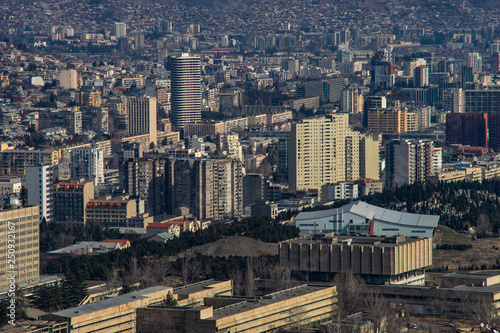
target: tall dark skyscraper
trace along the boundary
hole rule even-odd
[[[171,116],[172,124],[178,129],[182,129],[186,123],[191,123],[201,121],[201,62],[199,57],[193,57],[183,53],[181,57],[171,57]]]

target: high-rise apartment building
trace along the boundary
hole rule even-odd
[[[474,68],[473,68],[469,66],[463,66],[461,70],[461,88],[464,89],[466,88],[466,84],[469,82],[473,82],[476,80],[477,76],[478,75],[474,73]]]
[[[171,110],[172,124],[178,129],[183,128],[185,124],[201,121],[201,63],[200,58],[190,56],[186,52],[179,57],[171,57]]]
[[[299,190],[320,190],[321,186],[325,184],[356,180],[360,178],[368,178],[379,179],[379,141],[370,137],[365,136],[349,128],[348,119],[348,114],[336,114],[323,118],[305,119],[298,123],[294,123],[291,130],[288,154],[289,158],[288,167],[288,175],[290,187]]]
[[[443,107],[443,111],[454,113],[465,113],[465,96],[464,91],[460,88],[451,88],[443,91],[443,101],[442,103]]]
[[[126,37],[126,32],[127,28],[125,23],[121,22],[115,22],[115,34],[116,38],[121,38]]]
[[[373,81],[375,87],[390,88],[394,87],[395,81],[395,65],[389,62],[378,62],[373,68]]]
[[[407,122],[408,118],[406,109],[392,108],[381,109],[381,108],[367,110],[367,127],[368,131],[376,133],[403,133],[407,132]]]
[[[101,148],[93,145],[89,147],[78,148],[71,151],[71,177],[79,179],[82,178],[91,181],[96,185],[104,182],[104,154]]]
[[[26,166],[31,165],[47,164],[56,165],[59,163],[59,150],[5,150],[0,153],[0,175],[25,175],[26,170]]]
[[[481,113],[496,114],[500,114],[500,87],[491,85],[493,86],[480,86],[474,87],[477,89],[467,89],[464,91],[465,97],[465,113]]]
[[[496,74],[500,73],[500,53],[494,53],[491,57],[491,72],[495,74]]]
[[[43,219],[47,222],[52,222],[53,212],[53,198],[52,194],[53,180],[53,165],[37,165],[35,166],[26,166],[26,186],[27,204],[30,206],[39,206],[40,208],[39,214],[41,223]]]
[[[393,140],[386,144],[385,150],[386,154],[385,184],[386,188],[398,187],[406,184],[408,185],[417,182],[425,182],[431,176],[440,171],[440,159],[441,150],[433,148],[433,143],[429,141],[401,140]]]
[[[86,221],[86,211],[85,209],[89,200],[94,198],[94,184],[91,182],[75,182],[73,183],[65,182],[53,184],[54,204],[54,218],[55,222],[70,224],[76,223],[85,225]]]
[[[237,159],[242,162],[243,160],[242,146],[241,146],[238,134],[230,134],[224,133],[219,135],[218,145],[218,149],[221,155]]]
[[[287,173],[288,171],[288,159],[289,139],[289,135],[285,135],[287,136],[280,137],[278,140],[277,147],[277,172],[282,173]]]
[[[429,70],[427,66],[423,65],[415,68],[414,73],[414,87],[425,87],[429,85]]]
[[[72,89],[78,89],[78,74],[76,70],[74,69],[71,69],[67,70],[62,70],[60,74],[60,86],[67,90]]]
[[[165,213],[165,178],[164,173],[166,160],[162,159],[134,158],[124,162],[121,168],[121,182],[129,195],[134,197],[138,197],[145,200],[145,210],[152,215],[159,215]]]
[[[249,173],[243,177],[243,206],[245,207],[258,201],[265,199],[265,189],[266,181],[262,174],[254,173]]]
[[[362,113],[364,106],[364,98],[360,91],[357,87],[350,87],[343,90],[342,89],[341,108],[342,112],[355,113]]]
[[[23,288],[30,284],[34,284],[39,282],[39,206],[33,206],[21,207],[10,201],[10,205],[5,205],[0,211],[0,240],[0,266],[2,274],[2,279],[0,279],[0,292],[6,292],[10,287],[11,281],[5,277],[10,275],[14,275],[16,288]],[[15,263],[12,267],[13,260],[9,256],[15,254]],[[7,242],[10,239],[15,239],[14,243]],[[15,248],[11,249],[10,244],[14,244]]]
[[[499,134],[497,125],[498,123],[497,119],[499,115],[489,115],[485,113],[469,114],[447,114],[446,121],[446,145],[457,144],[484,147],[489,147],[490,140],[498,141]]]
[[[131,97],[126,99],[126,106],[128,134],[129,136],[133,136],[143,134],[149,134],[149,141],[154,143],[156,146],[157,140],[157,124],[156,120],[157,116],[157,112],[156,97],[151,97],[139,96],[137,97]]]
[[[468,67],[472,68],[472,72],[475,74],[479,74],[482,73],[482,57],[476,52],[472,53],[469,53],[468,56],[467,60],[468,62]]]
[[[188,208],[190,213],[201,219],[210,219],[221,220],[241,215],[243,206],[243,200],[242,179],[243,175],[241,162],[236,160],[223,159],[172,158],[167,161],[165,168],[167,213],[172,214],[178,209]]]

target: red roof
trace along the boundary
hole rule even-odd
[[[103,240],[102,242],[119,243],[127,243],[130,241],[126,239],[105,239],[107,240]]]
[[[172,223],[168,222],[164,223],[151,223],[147,225],[147,228],[168,228],[172,226]]]

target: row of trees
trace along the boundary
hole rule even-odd
[[[104,229],[100,226],[96,224],[90,224],[85,226],[78,224],[47,223],[44,219],[40,225],[40,251],[44,253],[67,246],[71,245],[77,242],[86,241],[101,241],[108,238],[111,239],[117,239],[121,238],[120,232],[116,229]]]
[[[215,224],[204,230],[200,230],[194,233],[190,232],[181,233],[180,237],[174,238],[166,243],[152,242],[143,239],[137,241],[129,248],[119,251],[115,251],[99,255],[74,257],[65,257],[54,259],[41,259],[41,269],[43,274],[73,274],[82,276],[84,279],[107,280],[111,270],[117,271],[119,276],[126,276],[133,269],[133,265],[137,265],[138,269],[141,270],[152,262],[163,257],[176,255],[193,247],[211,243],[223,238],[233,236],[244,236],[268,242],[277,242],[299,236],[297,228],[285,226],[278,222],[270,221],[264,218],[249,218],[236,221],[231,224]],[[215,266],[222,265],[221,261]],[[215,267],[215,271],[222,269]]]
[[[60,285],[50,286],[40,286],[36,287],[32,300],[33,305],[42,310],[48,312],[56,311],[78,305],[88,294],[86,282],[81,276],[77,276],[73,274],[68,274]]]

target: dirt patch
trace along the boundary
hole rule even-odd
[[[439,226],[437,233],[434,239],[436,245],[451,244],[451,245],[464,244],[470,244],[472,247],[463,251],[453,250],[440,250],[435,249],[433,252],[433,267],[444,267],[448,266],[448,271],[456,271],[460,267],[477,266],[480,270],[482,265],[490,266],[500,264],[500,238],[489,238],[473,240],[470,236],[458,233],[444,226]]]
[[[258,257],[262,255],[278,255],[278,244],[274,243],[267,243],[247,237],[234,236],[218,240],[216,242],[192,248],[179,254],[176,258],[192,257],[200,254],[210,256],[220,256],[227,257],[232,255],[235,256],[245,256]]]

